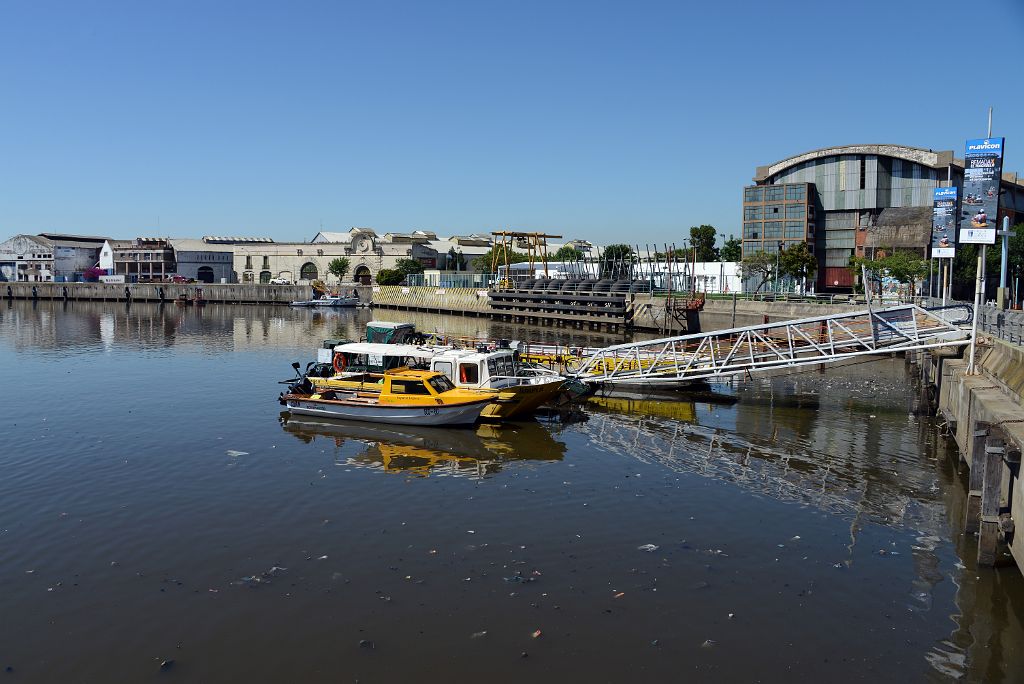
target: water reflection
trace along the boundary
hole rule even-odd
[[[553,438],[548,429],[538,422],[527,422],[499,425],[484,424],[471,429],[384,427],[368,424],[295,416],[282,412],[279,418],[284,431],[309,445],[325,439],[336,448],[336,464],[420,476],[438,475],[483,478],[499,473],[511,461],[559,461],[565,456],[565,444]],[[357,444],[358,452],[354,455],[343,455],[342,446]]]

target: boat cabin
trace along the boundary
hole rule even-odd
[[[371,321],[367,323],[366,332],[366,339],[367,343],[401,344],[409,342],[416,332],[414,324],[408,323],[398,323],[386,321]]]
[[[433,356],[430,361],[430,369],[445,375],[458,387],[473,388],[492,387],[495,380],[516,376],[520,366],[518,352],[507,348],[485,351],[481,350],[453,349],[443,351]]]

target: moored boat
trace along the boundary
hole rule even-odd
[[[483,410],[493,399],[491,393],[457,388],[442,374],[429,371],[403,369],[384,373],[377,392],[341,389],[326,389],[316,388],[307,393],[294,387],[286,394],[281,395],[280,400],[292,414],[402,425],[426,425],[431,426],[470,425],[476,422]]]
[[[337,308],[350,307],[355,307],[360,305],[360,300],[358,296],[354,295],[341,295],[325,294],[320,297],[315,299],[291,302],[289,306],[298,307],[316,308],[323,307]]]

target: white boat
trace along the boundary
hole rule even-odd
[[[290,302],[290,306],[297,307],[328,307],[332,308],[353,307],[358,307],[361,303],[359,297],[352,295],[328,295],[326,294],[317,299]]]

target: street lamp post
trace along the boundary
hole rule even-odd
[[[776,294],[779,294],[781,289],[779,280],[780,260],[780,254],[784,247],[784,243],[781,241],[779,241],[776,256],[775,286],[775,290]]]

